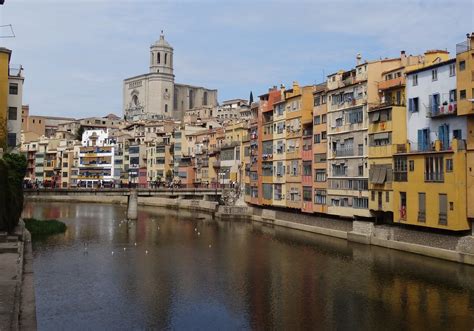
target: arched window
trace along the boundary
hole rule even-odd
[[[165,53],[165,64],[167,64],[167,55],[169,54]]]
[[[157,64],[160,64],[160,54],[158,51],[157,56]]]
[[[132,98],[132,103],[134,106],[138,106],[138,99],[137,95],[133,95]]]
[[[168,111],[168,106],[169,105],[165,104],[165,113],[169,112]]]

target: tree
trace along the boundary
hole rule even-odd
[[[166,173],[166,179],[168,182],[172,180],[173,174],[171,170],[172,169],[168,169]]]
[[[84,127],[82,126],[80,126],[76,134],[75,140],[82,141],[82,136],[84,132]]]
[[[4,230],[11,232],[18,223],[23,207],[23,180],[25,175],[27,162],[24,155],[14,154],[5,154],[3,158],[0,161],[0,230]]]

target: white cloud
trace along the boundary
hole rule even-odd
[[[265,91],[268,86],[284,83],[288,84],[295,80],[308,84],[321,81],[323,75],[355,64],[355,54],[360,52],[367,59],[395,56],[403,49],[412,54],[435,48],[454,50],[455,44],[463,40],[466,32],[473,31],[473,1],[340,1],[239,1],[104,1],[97,0],[79,1],[15,1],[7,0],[5,5],[0,7],[0,24],[13,24],[17,38],[3,40],[5,45],[13,50],[13,62],[23,64],[26,74],[25,101],[29,103],[33,113],[76,116],[100,115],[112,112],[121,115],[122,85],[123,78],[148,71],[148,47],[159,35],[161,28],[175,49],[175,72],[177,81],[218,88],[221,100],[236,97],[247,97],[250,89],[257,94]]]

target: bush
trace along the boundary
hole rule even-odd
[[[63,222],[56,220],[38,220],[33,218],[24,219],[25,226],[31,234],[33,238],[34,237],[50,235],[54,234],[63,233],[66,231],[67,227]]]
[[[1,160],[0,158],[0,231],[6,231],[11,232],[19,222],[23,207],[23,180],[26,170],[26,159],[23,155],[15,154],[5,154]]]

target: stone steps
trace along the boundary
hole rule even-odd
[[[20,244],[16,241],[17,242],[8,242],[0,243],[0,254],[5,253],[18,253],[19,245]]]

